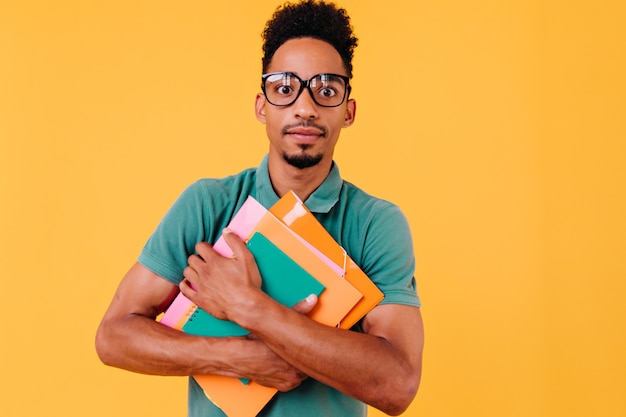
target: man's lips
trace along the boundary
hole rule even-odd
[[[312,142],[318,139],[318,138],[326,136],[325,130],[320,128],[314,127],[305,127],[299,126],[297,127],[291,127],[284,130],[284,134],[291,136],[299,141],[306,142]]]

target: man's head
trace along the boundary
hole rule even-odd
[[[279,7],[266,26],[263,63],[262,92],[257,95],[255,106],[257,119],[265,124],[270,144],[269,160],[270,171],[282,162],[299,169],[315,168],[330,169],[334,150],[341,130],[353,124],[356,111],[356,101],[349,98],[353,51],[357,41],[353,34],[346,11],[323,1],[306,0],[296,4],[287,4]]]
[[[286,3],[278,8],[271,19],[267,22],[263,34],[263,47],[262,70],[266,72],[277,49],[290,39],[309,37],[325,41],[334,47],[340,55],[347,73],[350,78],[352,77],[352,61],[354,49],[357,45],[358,41],[354,34],[350,23],[350,19],[345,9],[339,8],[334,4],[323,1],[306,0],[298,3]]]

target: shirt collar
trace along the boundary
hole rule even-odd
[[[333,162],[330,172],[324,181],[311,195],[304,203],[311,212],[318,213],[328,213],[337,202],[343,182],[340,175],[338,166]],[[279,200],[272,186],[269,175],[268,164],[268,155],[265,155],[256,172],[256,199],[265,207],[269,208]]]

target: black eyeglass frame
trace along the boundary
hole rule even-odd
[[[351,91],[350,78],[343,75],[331,73],[323,73],[317,74],[306,80],[302,79],[294,73],[290,72],[274,72],[270,73],[262,74],[262,79],[261,88],[267,101],[274,106],[283,107],[289,106],[295,103],[305,88],[309,91],[311,97],[316,104],[322,107],[331,108],[341,106],[349,96]],[[265,87],[266,81],[270,76],[278,75],[283,74],[296,78],[300,83],[300,88],[293,101],[287,104],[276,104],[270,101],[266,93]],[[340,78],[345,82],[345,91],[342,100],[337,104],[332,106],[321,104],[316,100],[315,95],[311,89],[310,84],[313,79],[321,76],[328,76]]]

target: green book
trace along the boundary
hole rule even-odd
[[[323,285],[258,231],[247,241],[247,246],[255,258],[262,280],[261,289],[278,302],[290,308],[311,294],[320,295],[324,289]],[[218,319],[201,309],[197,308],[181,329],[188,334],[217,337],[244,336],[250,332],[232,321]]]

